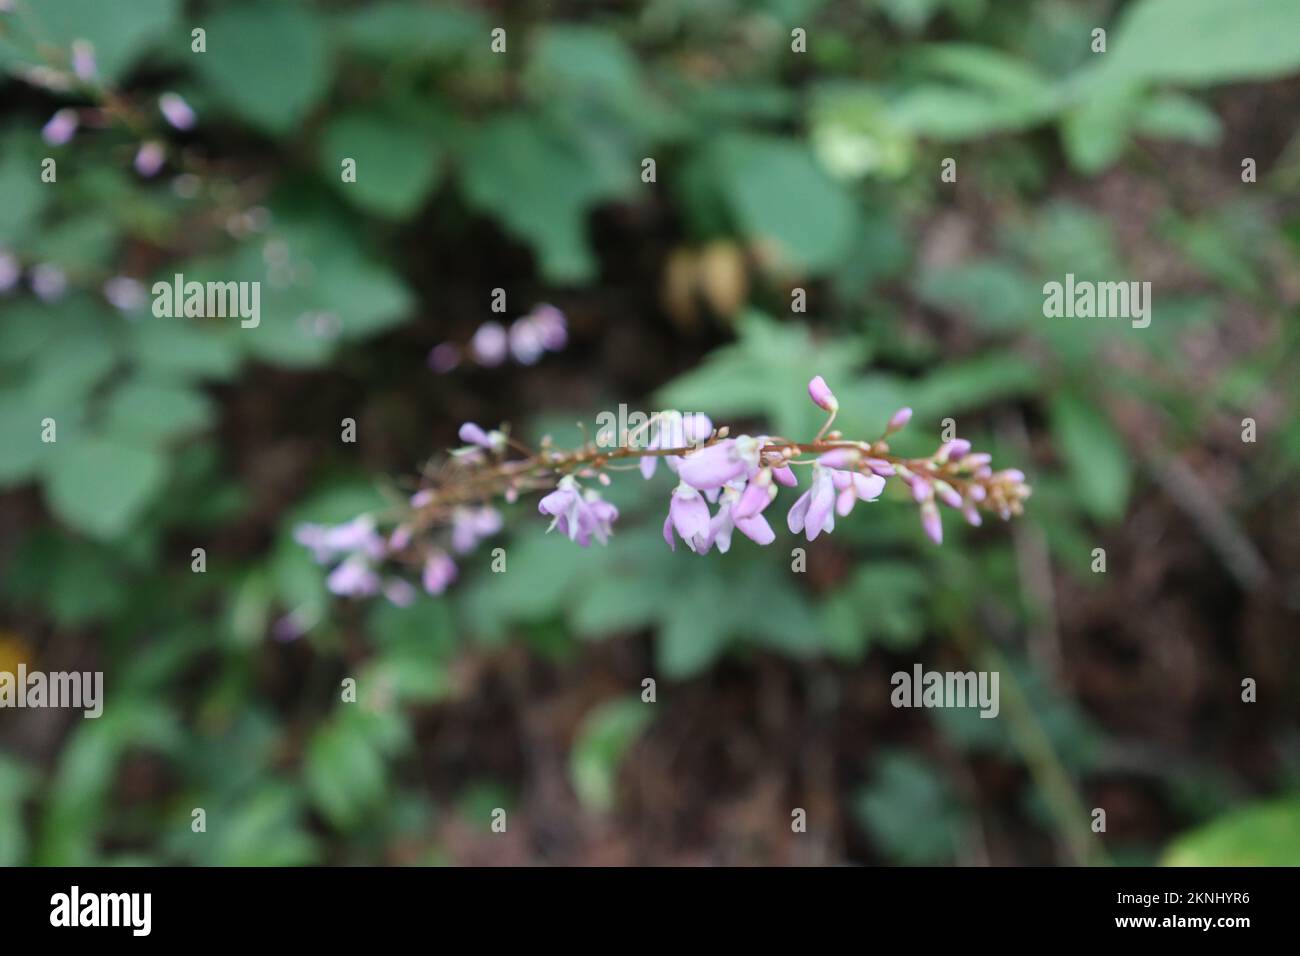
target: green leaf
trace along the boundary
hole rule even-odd
[[[116,388],[108,401],[105,427],[115,437],[147,444],[201,430],[208,426],[213,416],[212,404],[205,394],[192,388],[137,377]]]
[[[4,196],[4,202],[0,204],[0,245],[23,250],[30,241],[30,230],[45,208],[52,194],[48,184],[41,183],[39,173],[42,156],[49,154],[47,149],[42,149],[38,138],[25,130],[11,130],[0,137],[0,196]]]
[[[1300,866],[1300,798],[1291,795],[1273,801],[1258,803],[1231,812],[1175,839],[1166,850],[1161,862],[1167,866],[1206,866],[1229,867],[1258,866]]]
[[[1198,85],[1246,80],[1260,80],[1287,74],[1300,66],[1300,32],[1297,28],[1297,10],[1294,0],[1238,0],[1232,4],[1216,0],[1146,0],[1126,7],[1109,50],[1104,56],[1097,72],[1107,81],[1179,82]]]
[[[1167,93],[1153,98],[1144,104],[1137,118],[1137,128],[1143,134],[1164,139],[1180,140],[1203,146],[1215,145],[1221,138],[1222,126],[1216,113],[1209,107],[1192,97],[1174,93]]]
[[[1111,521],[1123,516],[1128,499],[1132,477],[1132,459],[1122,440],[1105,416],[1088,403],[1068,393],[1061,393],[1052,404],[1053,433],[1070,472],[1076,496],[1087,512],[1098,520]]]
[[[462,163],[461,182],[468,201],[499,220],[506,230],[532,247],[545,277],[556,282],[576,282],[590,279],[596,270],[586,236],[586,214],[599,201],[617,194],[630,182],[635,166],[629,161],[621,173],[614,173],[571,136],[562,135],[560,130],[528,114],[513,114],[492,119],[470,137]]]
[[[99,539],[113,539],[126,533],[163,485],[167,469],[165,458],[156,451],[100,437],[86,436],[66,442],[60,440],[60,450],[46,477],[45,490],[50,507],[63,520],[77,529]]]
[[[97,68],[102,78],[111,84],[120,79],[133,64],[156,40],[172,32],[180,7],[179,0],[136,0],[123,4],[104,3],[99,0],[15,0],[13,12],[5,17],[5,31],[0,34],[0,64],[11,70],[36,66],[53,66],[66,70],[70,69],[72,42],[79,39],[89,41],[93,46]]]
[[[324,133],[319,152],[324,175],[347,199],[363,209],[391,218],[405,218],[415,213],[438,179],[441,169],[441,157],[432,133],[396,117],[368,111],[345,114],[333,120]],[[345,157],[356,161],[356,182],[343,182],[340,164]]]
[[[732,134],[707,147],[703,162],[707,163],[740,231],[770,254],[781,267],[815,273],[832,270],[847,254],[860,222],[853,196],[819,167],[805,144],[775,137]]]
[[[587,715],[580,726],[570,755],[569,770],[571,782],[580,801],[590,809],[603,812],[612,808],[617,773],[625,754],[651,721],[653,705],[645,703],[638,697],[604,703]]]
[[[338,24],[341,43],[349,49],[375,58],[420,60],[450,58],[461,53],[478,40],[487,49],[488,30],[479,11],[452,7],[436,8],[411,0],[372,3],[342,15]]]
[[[207,52],[194,57],[195,67],[212,96],[246,121],[271,133],[288,134],[325,92],[330,78],[326,32],[318,17],[303,7],[283,2],[241,2],[221,5],[207,20]]]
[[[359,710],[361,704],[351,704],[317,729],[307,748],[304,776],[312,800],[333,825],[345,830],[358,826],[366,812],[378,804],[388,791],[387,772],[384,757],[401,743],[404,732],[389,716],[379,712]]]
[[[26,860],[27,846],[27,828],[24,821],[24,801],[35,790],[36,776],[32,770],[0,752],[0,867],[12,867],[21,865]]]
[[[1130,130],[1136,121],[1141,104],[1141,90],[1135,83],[1106,88],[1105,93],[1090,97],[1066,113],[1062,122],[1061,133],[1066,153],[1075,169],[1086,174],[1097,174],[1117,160],[1128,142]]]
[[[890,857],[904,864],[933,864],[950,861],[956,852],[959,821],[959,812],[954,798],[943,778],[925,761],[900,751],[889,751],[878,757],[873,783],[857,797],[854,809],[859,820],[872,837]]]

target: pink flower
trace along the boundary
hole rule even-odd
[[[752,481],[748,482],[732,510],[735,518],[747,518],[760,514],[775,499],[777,492],[770,469],[761,469]]]
[[[500,513],[490,506],[484,506],[476,509],[458,508],[453,511],[452,544],[454,550],[462,554],[467,553],[475,549],[481,540],[499,532],[503,525]]]
[[[165,161],[165,150],[162,144],[155,141],[146,141],[140,145],[134,160],[134,166],[138,174],[144,178],[152,178],[160,171]]]
[[[159,99],[159,105],[160,111],[168,123],[178,130],[189,130],[195,125],[197,117],[193,110],[189,105],[180,95],[173,92],[166,92]]]
[[[788,513],[787,524],[792,533],[804,532],[810,542],[824,531],[828,533],[834,529],[834,516],[835,488],[831,472],[818,464],[813,467],[812,486],[797,500]]]
[[[453,560],[444,552],[440,550],[434,550],[427,558],[423,568],[422,577],[422,584],[427,593],[440,596],[457,577],[457,568]]]
[[[858,500],[869,502],[876,500],[884,489],[885,480],[877,475],[867,475],[857,472],[841,471],[834,474],[833,479],[837,490],[836,509],[837,514],[842,517],[848,516]]]
[[[546,496],[539,503],[539,512],[554,517],[548,531],[558,527],[561,532],[585,548],[593,537],[604,545],[612,531],[612,523],[619,517],[617,508],[602,499],[597,491],[588,489],[584,494],[571,476],[565,476],[560,481],[557,489]]]
[[[400,607],[407,607],[414,603],[418,595],[414,586],[404,579],[400,578],[388,578],[383,585],[383,594],[394,605]]]
[[[539,336],[541,344],[546,350],[554,352],[564,349],[567,343],[567,322],[563,312],[555,306],[543,303],[538,305],[530,312],[529,317]]]
[[[675,544],[672,534],[674,529],[691,550],[701,553],[707,552],[711,520],[708,507],[699,491],[684,481],[677,486],[672,495],[669,513],[664,525],[664,538],[675,551]]]
[[[682,481],[700,490],[719,488],[728,482],[744,475],[757,468],[760,445],[757,440],[749,436],[740,436],[735,439],[726,439],[683,457],[677,470]]]
[[[335,595],[353,597],[366,597],[379,591],[379,577],[362,556],[354,554],[342,562],[327,576],[326,583],[328,589]]]
[[[913,412],[910,407],[904,407],[895,412],[888,422],[886,429],[886,435],[892,434],[902,429],[911,419]]]
[[[77,110],[70,108],[65,108],[57,111],[45,125],[42,130],[42,136],[46,143],[53,146],[61,146],[70,141],[78,128],[79,120]]]
[[[96,79],[98,73],[96,63],[93,45],[84,39],[73,40],[72,47],[72,65],[74,74],[81,80],[88,83]]]
[[[432,371],[439,374],[444,374],[456,368],[460,361],[460,353],[456,346],[450,343],[441,343],[431,350],[426,360],[427,364]]]
[[[942,544],[943,536],[941,517],[937,506],[933,500],[927,500],[921,506],[921,517],[923,529],[928,537],[936,544]]]
[[[518,318],[510,327],[508,337],[510,351],[516,361],[524,365],[534,365],[541,357],[545,350],[541,332],[529,316]]]
[[[837,412],[840,404],[821,375],[817,375],[809,382],[808,393],[813,402],[827,412]]]
[[[483,324],[477,329],[471,341],[471,347],[478,364],[489,368],[499,366],[506,358],[509,346],[508,333],[498,322],[492,321]]]
[[[479,426],[472,422],[466,422],[459,427],[458,436],[461,441],[468,445],[476,445],[486,448],[492,448],[492,442],[486,432]]]

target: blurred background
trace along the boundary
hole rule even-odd
[[[1086,2],[958,0],[678,0],[506,3],[3,0],[0,15],[0,670],[103,670],[107,703],[98,721],[67,710],[0,710],[0,864],[993,864],[1300,863],[1300,509],[1297,504],[1300,260],[1300,10],[1292,0]],[[801,433],[820,424],[803,387],[820,373],[839,395],[846,434],[873,438],[899,405],[918,412],[895,448],[928,455],[947,417],[1002,467],[1023,467],[1036,490],[1024,519],[970,530],[949,518],[942,548],[924,539],[914,507],[896,499],[863,509],[811,545],[788,536],[703,559],[662,544],[669,478],[622,477],[610,492],[624,512],[609,548],[586,551],[549,536],[530,499],[507,512],[508,574],[490,574],[487,552],[465,562],[454,589],[406,608],[332,598],[293,525],[349,518],[410,481],[466,420],[574,443],[602,410],[682,408],[739,426]],[[1001,672],[1001,716],[890,707],[890,674],[914,666]],[[262,282],[261,323],[153,317],[150,287],[175,275]],[[1152,283],[1153,321],[1044,318],[1042,286],[1065,277]],[[569,318],[564,350],[496,359],[478,331],[548,302]],[[807,573],[790,572],[794,546],[807,547]],[[40,442],[43,418],[57,420],[57,444]],[[358,703],[339,700],[346,677],[358,680]]]

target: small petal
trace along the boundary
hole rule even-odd
[[[941,517],[937,506],[932,499],[921,505],[921,516],[923,528],[927,536],[936,544],[942,544],[943,536]]]
[[[764,546],[771,544],[775,537],[774,531],[763,515],[758,514],[745,518],[735,519],[735,527],[752,540],[758,544]]]
[[[838,411],[839,403],[822,376],[818,375],[809,382],[808,391],[813,402],[823,409],[829,412]]]
[[[472,422],[466,422],[459,427],[458,438],[467,445],[475,445],[491,449],[492,444],[486,432],[479,426]]]
[[[159,105],[160,111],[169,124],[179,130],[189,130],[196,124],[196,116],[193,110],[183,98],[174,92],[166,92],[159,99]]]
[[[895,412],[888,422],[886,430],[886,435],[895,433],[905,427],[912,417],[913,412],[910,407],[904,407]]]
[[[683,457],[678,467],[678,474],[682,481],[698,489],[718,488],[730,481],[745,474],[747,470],[747,462],[739,455],[736,439],[726,439],[716,444],[691,453]]]

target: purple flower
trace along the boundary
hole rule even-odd
[[[813,467],[812,485],[792,506],[787,517],[788,526],[792,533],[804,532],[808,541],[812,541],[823,531],[828,533],[834,529],[834,507],[836,491],[831,471],[818,464]]]
[[[910,407],[904,407],[895,412],[888,422],[886,429],[886,435],[892,434],[902,429],[911,419],[913,412]]]
[[[798,482],[794,472],[787,464],[771,469],[774,481],[786,487],[797,487]]]
[[[70,141],[78,128],[79,120],[77,110],[70,108],[65,108],[57,111],[45,125],[42,130],[42,136],[46,143],[53,146],[61,146]]]
[[[441,343],[432,349],[427,358],[427,364],[432,371],[438,374],[443,374],[449,372],[458,366],[460,361],[460,353],[456,346],[450,343]]]
[[[548,531],[556,528],[583,547],[588,547],[593,536],[602,544],[606,543],[612,531],[612,522],[618,518],[618,508],[603,500],[596,490],[582,491],[570,475],[561,479],[557,489],[546,496],[539,503],[539,512],[554,517]]]
[[[164,164],[166,155],[164,145],[155,141],[146,141],[141,144],[134,159],[134,166],[138,174],[144,178],[151,178],[159,172]]]
[[[491,449],[493,444],[487,433],[479,426],[472,422],[466,422],[459,427],[458,436],[461,441],[468,445],[475,445]]]
[[[941,445],[934,457],[937,462],[944,463],[953,458],[960,459],[971,450],[971,442],[964,439],[955,439]]]
[[[838,412],[839,403],[822,376],[818,375],[809,382],[808,393],[813,402],[827,412]]]
[[[84,39],[73,40],[72,47],[72,65],[74,74],[81,80],[88,83],[94,81],[98,74],[93,45]]]
[[[683,481],[678,484],[672,495],[669,512],[664,527],[664,538],[675,551],[675,544],[672,534],[674,529],[691,550],[701,554],[708,550],[711,517],[706,503],[698,490]]]
[[[541,332],[529,316],[518,318],[510,327],[508,337],[510,351],[516,361],[524,365],[531,365],[536,363],[545,351]]]
[[[837,514],[842,517],[848,516],[858,500],[870,502],[877,499],[885,487],[885,480],[877,475],[867,475],[857,472],[840,471],[833,474],[833,481],[837,490],[836,509]]]
[[[383,585],[383,594],[394,605],[400,607],[408,607],[415,602],[418,595],[416,588],[403,578],[388,578]]]
[[[739,496],[732,511],[735,518],[747,518],[762,513],[774,499],[777,493],[770,469],[761,469],[753,480],[749,481]]]
[[[9,291],[19,280],[21,276],[21,270],[17,259],[12,255],[6,252],[0,251],[0,294]]]
[[[353,555],[343,561],[329,574],[326,580],[327,588],[333,593],[340,596],[363,597],[376,593],[379,588],[379,577],[361,555]]]
[[[393,554],[400,552],[406,549],[412,541],[413,533],[412,528],[408,525],[398,525],[390,535],[387,544],[387,549],[388,553]]]
[[[427,558],[422,571],[422,583],[426,592],[432,595],[441,595],[457,577],[457,568],[453,560],[444,552],[440,550],[435,550]]]
[[[920,510],[923,529],[928,537],[936,544],[942,544],[943,536],[941,517],[937,506],[933,500],[927,500],[921,506]]]
[[[587,490],[584,495],[585,510],[580,513],[580,520],[585,524],[577,542],[584,547],[589,543],[589,535],[594,535],[601,544],[606,544],[612,531],[612,524],[618,517],[619,513],[616,507],[602,498],[593,490]]]
[[[103,286],[103,292],[106,300],[116,308],[124,312],[131,312],[141,307],[145,302],[147,297],[144,285],[136,279],[123,276],[116,276],[106,281]]]
[[[501,530],[503,523],[500,513],[490,506],[484,506],[476,509],[458,508],[453,511],[452,546],[459,553],[463,554],[474,550],[482,539],[497,533]]]
[[[66,292],[68,283],[67,276],[63,269],[51,263],[41,263],[32,268],[30,275],[30,280],[33,291],[42,301],[51,302],[61,299]]]
[[[546,350],[554,352],[562,350],[567,344],[567,321],[562,311],[554,306],[544,303],[535,307],[529,315],[531,321],[539,336],[541,344]]]
[[[160,111],[168,123],[178,130],[189,130],[195,125],[197,117],[193,110],[181,96],[173,92],[166,92],[159,99],[159,105]]]
[[[749,436],[740,436],[735,439],[726,439],[683,457],[678,466],[677,472],[682,481],[700,490],[719,488],[728,482],[742,476],[757,468],[760,444],[757,440]]]
[[[471,348],[478,363],[485,367],[495,367],[501,364],[506,358],[509,346],[507,331],[497,322],[491,321],[483,324],[477,329],[471,341]]]
[[[934,492],[937,498],[950,507],[958,510],[962,507],[962,498],[950,485],[940,479],[934,483]]]

